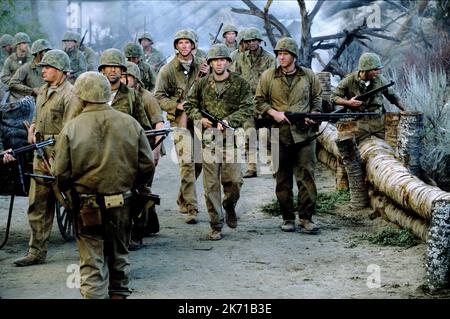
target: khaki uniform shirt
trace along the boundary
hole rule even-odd
[[[271,68],[263,73],[256,91],[254,99],[256,111],[261,114],[265,113],[271,108],[281,112],[321,112],[322,101],[321,97],[322,89],[318,78],[311,69],[297,66],[297,71],[290,85],[280,67],[276,68]],[[280,129],[280,140],[288,140],[292,137],[295,144],[303,141],[314,134],[311,129],[305,131],[298,128],[295,124],[291,125],[285,124]]]
[[[148,90],[148,91],[152,91],[154,89],[156,80],[156,74],[153,70],[151,66],[147,63],[141,60],[138,65],[140,71],[141,79],[144,85],[144,88]]]
[[[29,53],[24,57],[20,58],[16,55],[18,54],[14,52],[7,58],[3,66],[1,80],[5,85],[9,85],[9,82],[17,70],[26,63],[32,60],[33,56]]]
[[[266,70],[272,67],[275,67],[276,63],[274,56],[260,47],[261,50],[259,54],[254,58],[249,49],[242,54],[236,56],[237,59],[233,62],[231,66],[231,70],[239,74],[249,83],[253,93],[255,92],[260,78],[262,73]]]
[[[189,90],[192,86],[200,69],[200,61],[194,57],[191,67],[189,72],[185,71],[179,59],[176,57],[161,69],[157,77],[155,93],[155,96],[159,102],[161,109],[167,112],[167,117],[170,122],[178,122],[181,112],[177,112],[177,104],[182,102],[187,95]]]
[[[216,117],[223,120],[227,120],[228,124],[233,128],[242,127],[244,122],[253,114],[253,96],[249,84],[241,77],[235,73],[231,72],[229,76],[223,83],[221,90],[218,93],[213,74],[199,80],[193,87],[189,93],[185,107],[190,118],[194,120],[200,120],[202,117],[199,109],[203,108]]]
[[[156,124],[160,122],[164,122],[163,116],[162,115],[162,111],[160,107],[157,99],[147,90],[141,88],[138,92],[142,96],[144,108],[146,114],[153,128],[154,128]]]
[[[78,49],[75,49],[70,51],[66,52],[69,56],[70,60],[70,67],[71,71],[70,73],[72,77],[70,79],[71,83],[74,83],[78,76],[87,71],[87,64],[86,59],[83,53]]]
[[[83,45],[81,49],[80,47],[80,51],[84,54],[86,61],[87,67],[87,71],[97,71],[98,64],[97,61],[97,55],[94,50],[93,50],[89,47]]]
[[[38,88],[46,83],[42,77],[42,67],[37,65],[34,60],[27,63],[18,69],[10,81],[9,86],[10,92],[13,99],[17,100],[25,96],[32,96],[32,88]]]
[[[388,84],[388,80],[382,75],[380,75],[375,79],[370,81],[369,85],[367,86],[358,78],[358,71],[351,73],[340,82],[331,96],[331,100],[334,104],[339,96],[340,97],[346,99],[350,99],[355,96],[363,94],[369,91]],[[383,102],[383,94],[393,105],[399,102],[400,98],[390,86],[387,90],[378,93],[370,98],[364,104],[364,111],[377,112],[384,113]],[[356,110],[352,110],[352,112]]]
[[[105,104],[88,104],[83,110],[81,114],[66,124],[55,147],[56,156],[52,170],[57,179],[58,185],[65,190],[73,184],[76,190],[80,193],[92,194],[94,193],[107,195],[125,193],[135,186],[145,185],[152,176],[154,169],[153,155],[144,131],[138,122],[129,116],[115,110]]]

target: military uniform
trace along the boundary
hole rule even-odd
[[[298,188],[298,213],[300,219],[310,220],[314,212],[317,194],[314,175],[316,159],[315,154],[315,140],[311,140],[314,133],[311,128],[305,130],[296,125],[282,124],[279,129],[279,163],[276,175],[276,194],[281,210],[284,221],[295,221],[295,216],[293,204],[293,174]],[[288,111],[295,112],[320,112],[322,103],[321,96],[322,91],[318,77],[308,68],[296,66],[296,72],[288,78],[282,71],[281,67],[269,69],[262,74],[255,96],[255,108],[260,113],[266,113],[270,108],[282,112]]]
[[[71,76],[69,80],[73,84],[78,76],[87,71],[87,64],[86,59],[84,55],[79,49],[75,48],[74,49],[67,52],[66,50],[66,52],[69,56],[71,63],[71,73],[70,71]]]
[[[97,62],[97,55],[94,50],[89,47],[83,45],[78,49],[84,54],[86,61],[87,71],[92,71],[97,70],[98,63]]]
[[[387,79],[382,74],[373,80],[369,81],[367,87],[364,81],[361,80],[358,75],[359,71],[357,71],[350,74],[340,82],[331,96],[331,100],[334,104],[337,98],[349,99],[355,96],[360,95],[372,90],[376,89],[389,83]],[[358,119],[358,129],[355,133],[355,137],[357,140],[361,140],[372,135],[384,139],[384,116],[367,119]],[[397,104],[400,100],[400,98],[396,92],[391,87],[386,90],[375,95],[363,104],[363,108],[359,111],[376,112],[381,114],[379,115],[386,113],[383,105],[383,95],[393,104]],[[351,111],[356,112],[353,108]]]
[[[152,50],[151,54],[144,53],[143,61],[147,63],[152,67],[153,71],[157,74],[160,70],[166,63],[166,61],[163,55],[160,51],[155,48],[152,48]]]
[[[1,80],[4,84],[9,85],[9,83],[16,71],[22,66],[33,59],[29,52],[23,57],[18,57],[16,52],[14,52],[7,58],[3,66]]]
[[[12,52],[11,53],[6,50],[5,47],[8,46],[12,46],[13,44],[14,38],[9,34],[5,34],[0,37],[0,74],[3,67],[4,63],[8,57],[9,57]]]
[[[159,102],[161,109],[167,112],[167,118],[170,122],[172,127],[178,126],[182,112],[177,111],[177,105],[185,99],[189,90],[195,81],[200,69],[200,61],[194,57],[190,67],[189,71],[185,69],[179,59],[176,57],[162,67],[157,77],[155,95]],[[174,141],[179,162],[181,183],[177,200],[181,212],[196,211],[198,210],[195,182],[201,171],[201,163],[194,163],[191,155],[192,151],[192,141],[183,137],[184,133],[174,132]],[[177,41],[177,36],[188,37],[193,37],[187,30],[182,32],[177,32],[175,42]],[[193,137],[193,128],[192,123],[188,122],[188,127],[191,137]],[[185,160],[188,156],[189,160]],[[194,43],[193,39],[190,40]]]
[[[113,109],[107,105],[109,84],[105,76],[95,72],[88,72],[80,77],[75,84],[74,93],[87,104],[80,115],[67,123],[60,135],[55,149],[56,153],[54,171],[58,184],[63,189],[74,187],[80,201],[80,214],[77,219],[78,229],[77,245],[80,255],[81,294],[85,298],[105,298],[117,296],[126,297],[132,293],[128,286],[130,278],[130,263],[128,257],[128,246],[130,238],[131,219],[129,202],[132,188],[146,184],[153,174],[154,166],[151,150],[143,129],[137,121],[126,115]],[[113,201],[111,195],[115,195],[119,200]]]
[[[9,88],[11,93],[10,97],[12,101],[17,100],[23,97],[27,96],[31,96],[34,88],[38,88],[45,84],[45,82],[42,77],[42,67],[36,64],[33,60],[20,67],[10,81]]]
[[[212,74],[205,78],[200,79],[194,86],[189,94],[186,105],[190,117],[194,120],[198,120],[202,117],[198,109],[203,108],[213,115],[220,119],[226,120],[231,127],[236,128],[241,127],[247,118],[252,115],[253,111],[252,93],[248,84],[244,79],[234,73],[230,72],[228,78],[221,83],[221,90],[215,85],[217,84]],[[240,190],[243,183],[241,167],[241,163],[235,158],[231,161],[227,158],[231,156],[225,152],[230,149],[226,148],[222,158],[223,162],[211,162],[203,158],[203,178],[206,204],[210,218],[211,229],[221,231],[224,219],[221,206],[226,210],[228,216],[230,213],[235,219],[235,207],[240,196]],[[222,184],[224,193],[223,203],[221,203],[221,195],[220,184]],[[231,147],[237,154],[233,139]],[[228,49],[224,45],[220,45],[226,50]],[[211,153],[207,152],[202,155]],[[207,143],[204,147],[208,147]],[[233,228],[237,226],[232,225]]]
[[[144,88],[150,91],[151,91],[155,88],[156,76],[156,75],[151,66],[147,63],[143,61],[139,61],[139,62],[138,66],[141,74],[142,83],[144,84]]]

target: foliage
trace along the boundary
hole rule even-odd
[[[316,213],[328,213],[338,204],[344,204],[350,201],[350,195],[348,191],[337,191],[335,192],[323,193],[319,193],[317,197],[316,206]],[[261,210],[265,213],[270,215],[277,216],[281,214],[280,207],[277,200],[275,199],[261,207]],[[295,196],[294,203],[294,209],[297,210],[297,196]]]
[[[411,247],[416,245],[420,243],[420,242],[409,229],[397,229],[390,227],[388,227],[373,235],[369,234],[362,234],[358,236],[360,239],[367,240],[374,244],[379,244],[383,246],[390,246]]]

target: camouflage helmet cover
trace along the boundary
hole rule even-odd
[[[21,43],[31,43],[30,37],[26,33],[22,32],[19,32],[15,34],[14,38],[13,45],[17,45]]]
[[[126,74],[133,76],[142,86],[143,84],[141,79],[141,75],[139,67],[134,63],[129,61],[128,60],[126,64],[127,68]]]
[[[184,39],[190,40],[193,45],[193,49],[195,49],[196,45],[195,35],[190,31],[186,29],[182,30],[180,30],[176,32],[174,39],[174,48],[177,49],[176,46],[179,40]]]
[[[237,34],[236,40],[238,44],[242,44],[241,43],[243,40],[245,36],[245,34],[247,30],[245,27],[243,30],[242,28],[240,32],[239,30],[238,36]]]
[[[70,31],[66,31],[63,36],[62,42],[63,41],[76,41],[74,42],[80,43],[81,41],[81,35],[76,32]]]
[[[103,74],[96,72],[92,71],[88,71],[81,74],[77,79],[74,84],[74,92],[77,97],[84,101],[92,103],[106,103],[110,100],[111,96],[111,87],[109,82],[107,78]]]
[[[49,41],[45,39],[39,39],[35,41],[34,41],[31,48],[31,53],[34,55],[45,50],[51,50],[52,48],[52,47]]]
[[[253,27],[246,29],[244,36],[243,35],[243,40],[246,41],[250,40],[255,39],[262,41],[263,41],[262,36],[260,30],[254,27]]]
[[[207,56],[207,63],[209,64],[211,60],[220,58],[224,58],[228,60],[230,62],[232,62],[229,49],[226,45],[222,44],[214,44],[209,50]]]
[[[0,41],[0,48],[2,48],[8,45],[13,45],[14,41],[14,39],[12,35],[8,34],[5,34],[1,36]]]
[[[152,35],[148,32],[144,32],[140,34],[138,38],[138,41],[140,44],[142,39],[147,39],[152,43],[153,43],[153,39]]]
[[[59,70],[63,72],[70,72],[70,60],[68,54],[63,51],[58,49],[54,49],[45,53],[41,61],[38,65],[43,66],[50,66]]]
[[[364,71],[369,71],[375,69],[379,69],[383,68],[380,58],[377,54],[373,53],[366,53],[362,54],[359,60],[359,70]]]
[[[134,57],[142,57],[144,54],[142,47],[140,45],[133,43],[127,43],[124,48],[124,53],[127,58]]]
[[[236,27],[234,25],[230,24],[226,24],[223,28],[222,38],[223,37],[225,37],[225,34],[228,32],[235,32],[237,36],[238,35],[238,31]]]
[[[278,56],[278,51],[286,51],[292,54],[296,57],[298,57],[298,46],[296,42],[293,38],[288,37],[284,37],[280,39],[279,39],[274,50],[276,56],[277,54]]]
[[[126,64],[126,60],[124,54],[119,50],[115,48],[111,48],[106,50],[102,53],[100,60],[100,66],[99,64],[98,69],[100,72],[102,68],[106,66],[120,66],[124,72],[125,71],[127,70]]]

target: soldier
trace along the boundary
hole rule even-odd
[[[195,47],[195,40],[193,34],[187,30],[181,30],[176,32],[173,44],[175,48],[178,52],[173,60],[163,67],[157,77],[155,95],[159,102],[162,109],[167,112],[167,118],[170,122],[172,127],[188,128],[190,137],[193,137],[193,126],[192,121],[186,121],[186,115],[184,112],[185,97],[195,81],[199,79],[201,75],[209,73],[209,67],[205,64],[201,64],[198,58],[194,57],[192,51]],[[197,223],[197,217],[198,209],[195,182],[201,171],[201,163],[193,163],[193,160],[187,160],[186,157],[191,158],[190,154],[185,154],[191,149],[191,145],[192,138],[187,140],[185,132],[176,131],[174,135],[174,141],[180,168],[180,175],[181,183],[177,200],[181,213],[187,213],[186,223],[193,224]]]
[[[78,76],[83,73],[87,71],[87,64],[86,59],[84,55],[78,48],[78,46],[81,41],[81,37],[78,33],[70,31],[65,31],[62,41],[63,43],[63,49],[69,56],[71,63],[71,71],[69,77],[69,81],[73,84]]]
[[[155,73],[158,74],[158,73],[162,66],[166,64],[166,60],[160,51],[152,47],[154,43],[153,38],[150,33],[144,32],[139,36],[138,40],[143,49],[144,53],[143,61],[151,65]]]
[[[248,48],[249,49],[242,54],[236,57],[233,63],[232,70],[240,74],[250,85],[254,95],[260,78],[260,77],[265,70],[275,67],[276,63],[275,59],[272,54],[263,49],[260,45],[262,38],[260,31],[256,28],[249,28],[244,32],[243,41]],[[256,145],[250,141],[246,147],[248,162],[247,170],[243,178],[251,178],[257,176],[256,156]],[[254,117],[250,117],[244,126],[245,130],[250,129],[255,127]]]
[[[223,31],[222,36],[224,39],[224,44],[229,48],[230,52],[234,52],[233,51],[238,49],[239,44],[237,41],[236,37],[238,36],[238,32],[236,27],[232,24],[228,24],[223,27]]]
[[[235,50],[231,52],[230,56],[232,60],[232,61],[236,61],[236,60],[241,58],[241,57],[248,48],[248,47],[243,40],[245,33],[247,29],[242,29],[238,34],[236,40],[238,44],[238,48]],[[233,70],[233,66],[231,64],[230,69],[231,70]]]
[[[80,256],[80,293],[85,298],[99,298],[124,299],[132,293],[129,288],[130,274],[130,263],[127,249],[130,236],[130,205],[131,189],[144,186],[153,175],[154,167],[150,146],[141,125],[131,117],[115,110],[107,104],[111,95],[110,83],[105,76],[96,72],[86,72],[77,79],[74,86],[74,93],[82,102],[82,113],[67,123],[61,132],[55,150],[55,158],[53,171],[60,189],[65,190],[73,189],[73,197],[79,200],[79,213],[77,217],[77,245]]]
[[[125,45],[125,46],[123,51],[128,61],[135,63],[139,68],[143,86],[146,90],[151,91],[154,89],[156,80],[156,75],[151,66],[147,63],[142,60],[143,55],[144,55],[142,47],[139,44],[129,43]]]
[[[279,167],[276,173],[276,194],[282,214],[283,220],[281,227],[282,231],[291,232],[295,230],[295,215],[293,203],[293,178],[295,177],[298,189],[298,204],[299,228],[308,233],[317,233],[318,227],[311,221],[314,213],[317,193],[314,176],[314,172],[316,160],[315,151],[314,129],[307,126],[315,123],[309,119],[305,119],[305,130],[299,125],[292,125],[283,112],[320,112],[322,103],[321,98],[321,88],[319,80],[312,70],[296,64],[298,52],[298,46],[293,38],[282,38],[277,43],[274,51],[280,64],[278,68],[270,68],[262,74],[255,96],[255,107],[259,113],[271,116],[279,125]]]
[[[150,129],[150,124],[145,112],[143,105],[142,97],[131,88],[128,87],[120,81],[122,74],[127,71],[125,57],[119,49],[112,48],[104,51],[100,59],[100,64],[98,68],[99,72],[105,75],[109,81],[111,86],[111,98],[107,103],[115,109],[130,115],[138,121],[144,129]]]
[[[28,35],[22,32],[18,32],[14,37],[13,45],[15,48],[15,52],[10,55],[6,60],[3,66],[1,80],[5,85],[9,85],[9,82],[17,70],[23,65],[28,62],[32,60],[32,57],[29,50],[29,45],[31,41]]]
[[[202,61],[206,61],[207,55],[207,53],[203,50],[199,48],[199,40],[198,35],[195,30],[191,29],[188,29],[188,31],[189,31],[193,34],[195,42],[195,48],[193,51],[193,55],[198,58],[202,60]]]
[[[331,96],[331,101],[336,104],[346,106],[353,112],[360,112],[364,111],[377,112],[381,114],[385,114],[385,109],[383,103],[383,95],[387,98],[389,102],[395,105],[400,109],[404,111],[405,109],[399,97],[391,87],[386,90],[375,95],[365,102],[355,100],[356,96],[367,92],[388,84],[387,79],[380,73],[383,66],[378,55],[371,53],[363,53],[359,60],[359,70],[350,74],[340,82]],[[355,134],[356,140],[360,141],[365,138],[373,135],[384,139],[384,118],[382,116],[366,120],[364,119],[358,120],[358,130]]]
[[[91,48],[82,43],[79,47],[79,49],[84,55],[86,60],[87,66],[87,71],[92,71],[97,70],[98,64],[97,59],[97,55],[95,51]]]
[[[18,69],[10,81],[9,87],[11,94],[11,101],[17,100],[25,96],[30,96],[37,97],[39,90],[39,88],[46,83],[42,77],[42,66],[39,65],[45,53],[52,49],[51,44],[45,39],[38,39],[32,44],[31,52],[34,57],[32,61],[26,63]]]
[[[7,58],[11,55],[14,50],[13,45],[14,38],[9,34],[4,34],[0,39],[0,71],[3,67],[3,65]]]
[[[38,65],[43,66],[42,73],[43,78],[46,83],[40,89],[37,97],[35,113],[30,127],[28,131],[28,141],[32,143],[41,142],[49,138],[58,140],[58,136],[63,126],[72,116],[72,109],[78,101],[72,94],[72,85],[67,80],[66,74],[70,69],[70,61],[68,56],[63,50],[49,50]],[[55,209],[55,194],[51,186],[44,180],[38,180],[32,179],[29,192],[29,206],[27,214],[31,229],[31,235],[28,252],[25,256],[14,261],[15,266],[26,266],[45,263],[49,238],[51,231]],[[36,154],[33,161],[33,173],[39,175],[49,175],[49,169],[43,158]],[[53,160],[53,146],[47,146],[44,150],[45,156],[49,161]]]
[[[212,128],[212,124],[208,119],[201,116],[199,109],[204,109],[234,128],[242,127],[243,123],[253,112],[252,94],[248,83],[238,75],[227,70],[231,60],[228,48],[222,44],[214,44],[209,51],[207,62],[211,67],[212,71],[210,75],[199,80],[190,91],[185,105],[190,118],[194,120],[201,120],[202,128],[207,129]],[[243,183],[241,165],[237,159],[229,156],[236,153],[234,138],[228,144],[223,134],[223,139],[223,145],[226,151],[220,152],[221,156],[212,149],[203,152],[203,179],[206,204],[210,218],[211,229],[208,234],[208,240],[218,240],[222,238],[221,231],[224,219],[221,205],[225,209],[227,225],[231,228],[237,228],[237,219],[235,208],[240,195],[240,189]],[[221,157],[212,162],[205,158],[206,154]],[[220,183],[223,187],[224,195],[223,203],[221,203],[221,196]],[[225,128],[219,122],[217,129],[225,133]],[[205,144],[205,148],[209,147]]]

